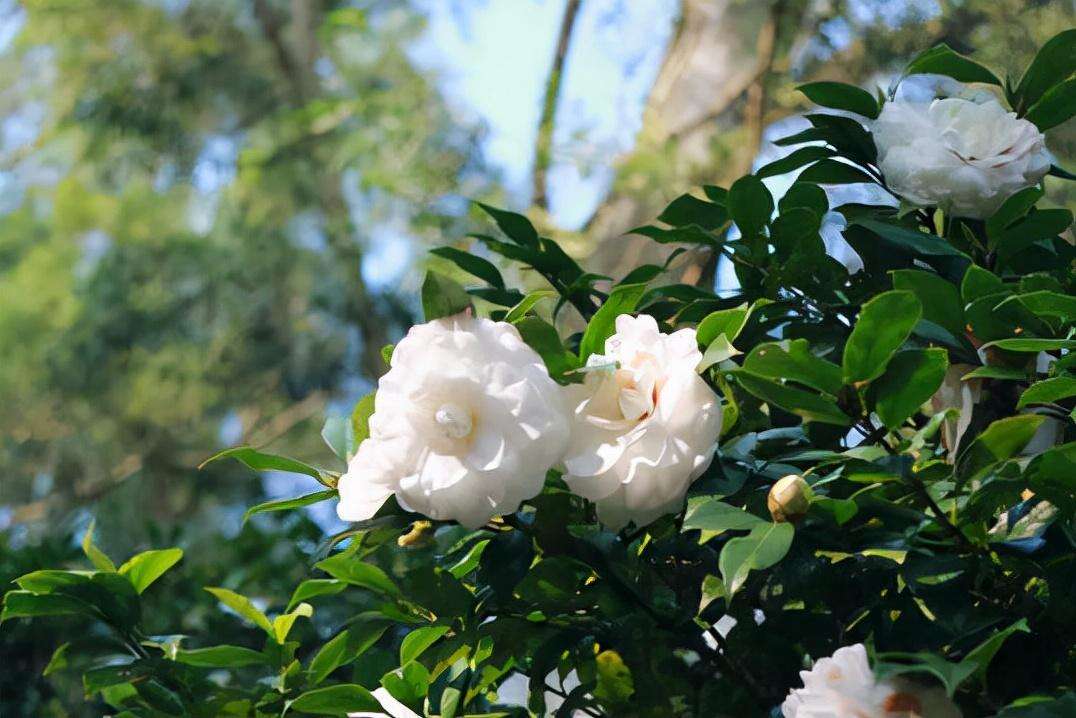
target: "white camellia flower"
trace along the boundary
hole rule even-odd
[[[564,459],[565,479],[571,490],[597,503],[598,519],[611,528],[618,529],[633,521],[639,527],[682,507],[688,487],[711,463],[723,421],[719,398],[695,371],[701,358],[694,329],[683,329],[668,335],[660,333],[654,317],[622,315],[616,319],[616,333],[606,341],[605,354],[590,356],[585,384],[566,387],[572,418],[571,440]]]
[[[1042,133],[1031,122],[1018,118],[993,99],[981,102],[948,97],[928,103],[888,101],[871,127],[878,152],[878,163],[890,189],[913,204],[939,207],[957,216],[982,219],[991,216],[1006,199],[1018,191],[1039,182],[1049,170],[1051,164]]]
[[[799,672],[805,687],[792,690],[782,705],[782,715],[786,718],[960,718],[961,714],[942,689],[935,687],[928,688],[900,678],[877,681],[870,667],[865,647],[860,644],[839,648],[831,657],[819,659],[810,670]]]
[[[455,520],[470,528],[480,526],[493,516],[516,511],[521,502],[540,493],[547,470],[560,460],[566,443],[568,427],[561,394],[538,354],[523,342],[517,330],[509,324],[462,314],[414,326],[394,349],[390,371],[380,378],[368,438],[362,442],[339,483],[340,501],[337,511],[342,519],[352,521],[369,519],[392,493],[404,508],[439,520]]]

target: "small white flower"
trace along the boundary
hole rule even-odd
[[[605,354],[590,356],[585,384],[566,387],[573,420],[570,443],[564,461],[565,479],[571,490],[595,502],[601,522],[617,530],[633,520],[639,527],[682,507],[688,487],[708,466],[715,451],[722,421],[720,400],[695,370],[701,358],[694,329],[684,329],[668,335],[660,333],[654,317],[622,315],[616,319],[616,333],[606,341]]]
[[[394,349],[390,371],[380,379],[368,439],[363,441],[339,482],[341,519],[353,521],[370,518],[391,494],[395,494],[401,506],[434,519],[453,520],[473,529],[494,516],[515,511],[521,502],[540,493],[547,470],[560,460],[567,438],[567,424],[559,386],[551,379],[539,355],[524,343],[514,326],[460,314],[413,327]]]
[[[786,718],[960,718],[960,712],[940,688],[928,688],[900,678],[878,681],[870,667],[865,647],[860,644],[839,648],[831,657],[819,659],[810,670],[799,672],[805,687],[792,690],[782,705],[782,715]]]
[[[1050,168],[1050,160],[1042,133],[1029,121],[1018,118],[993,99],[981,102],[947,97],[928,103],[893,101],[887,103],[871,127],[878,152],[879,166],[890,188],[899,195],[914,204],[941,207],[954,215],[982,219],[991,216],[1009,196],[1040,181]]]

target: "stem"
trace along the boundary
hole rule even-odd
[[[915,476],[908,476],[908,480],[911,485],[928,506],[933,513],[935,522],[943,528],[965,549],[972,552],[981,552],[980,548],[971,542],[958,527],[953,524],[931,495],[923,482]]]

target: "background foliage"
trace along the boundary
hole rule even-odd
[[[410,241],[473,248],[463,237],[473,228],[509,243],[459,199],[498,195],[498,177],[481,156],[481,131],[461,120],[407,48],[422,31],[422,10],[395,3],[90,3],[24,2],[18,35],[4,54],[4,111],[38,118],[36,139],[4,150],[5,181],[12,187],[0,225],[0,428],[6,528],[0,555],[4,583],[38,568],[82,565],[78,546],[89,512],[97,516],[99,540],[115,560],[149,547],[183,546],[185,558],[148,591],[135,637],[180,633],[260,651],[256,630],[221,612],[201,586],[228,586],[282,612],[295,586],[313,574],[310,563],[328,555],[322,529],[303,514],[256,516],[237,530],[243,509],[262,500],[262,487],[235,461],[194,469],[224,438],[331,464],[317,436],[328,403],[350,404],[384,368],[380,350],[418,315],[415,286],[371,291],[363,277],[364,253],[385,226],[402,227]],[[902,472],[923,447],[913,435],[890,456],[795,455],[839,448],[861,400],[901,425],[904,402],[843,390],[878,369],[877,358],[851,359],[843,348],[860,304],[891,285],[930,302],[892,294],[882,317],[917,315],[950,335],[949,356],[975,362],[955,320],[962,316],[983,340],[1006,339],[1014,326],[1034,327],[1033,336],[1064,340],[1071,314],[996,319],[992,302],[941,312],[921,266],[910,265],[914,214],[897,223],[877,209],[847,234],[866,267],[843,292],[848,271],[795,233],[824,200],[803,186],[776,202],[759,182],[731,180],[769,160],[765,137],[810,104],[793,87],[814,77],[869,84],[936,40],[946,40],[999,71],[1019,75],[1040,43],[1073,18],[1064,2],[942,3],[930,10],[911,3],[736,3],[717,16],[705,2],[684,2],[633,151],[621,159],[609,194],[580,232],[558,230],[547,200],[535,192],[532,220],[594,269],[621,278],[647,261],[663,266],[673,245],[690,248],[665,268],[631,276],[653,287],[636,305],[660,317],[693,323],[724,310],[701,333],[715,363],[734,357],[741,369],[712,378],[735,398],[736,438],[696,493],[747,507],[757,522],[698,499],[681,528],[671,521],[652,527],[649,538],[550,527],[542,512],[592,524],[584,506],[554,487],[509,526],[467,538],[455,527],[417,535],[408,551],[393,548],[408,520],[389,520],[366,533],[361,552],[398,581],[409,600],[438,616],[465,616],[405,677],[411,691],[466,644],[470,671],[440,673],[432,691],[434,710],[465,679],[472,690],[523,664],[534,681],[573,669],[587,691],[615,715],[628,696],[641,712],[681,692],[691,705],[755,711],[754,680],[771,705],[790,684],[801,654],[820,655],[872,631],[885,650],[928,649],[960,661],[994,629],[1033,619],[1034,637],[1015,631],[990,669],[1012,678],[984,693],[976,676],[961,689],[968,715],[985,714],[1023,696],[1072,685],[1066,521],[1031,538],[1036,554],[989,546],[987,521],[1029,487],[1064,508],[1069,497],[1049,484],[1072,458],[1062,452],[1023,466],[1003,461],[996,487],[969,509],[960,545],[916,487],[893,481],[860,497],[856,491]],[[82,619],[3,623],[0,646],[22,666],[0,688],[2,710],[25,715],[101,714],[103,704],[82,702],[88,654],[71,649],[71,666],[29,683]],[[813,464],[837,473],[785,559],[771,573],[745,572],[715,562],[727,542],[782,554],[790,532],[765,520],[763,485]],[[948,251],[925,258],[961,303],[1040,291],[1072,294],[1065,264],[1019,251],[999,267],[965,245],[959,224],[941,228],[953,244],[999,275],[1054,273],[1004,286],[966,270],[967,260]],[[594,296],[579,266],[555,256],[549,272],[520,272],[487,253],[522,291],[552,283],[575,300],[557,317],[561,337],[572,337]],[[376,593],[348,590],[316,604],[314,622],[299,618],[291,629],[304,667],[345,618],[380,607]],[[343,668],[330,681],[373,685],[397,660],[408,620],[429,620],[427,612],[361,622],[362,631],[386,630],[353,675]],[[780,266],[755,268],[725,257],[743,289],[735,295],[709,293],[730,217],[743,232],[742,257],[769,240]],[[753,349],[789,310],[803,321],[785,330],[841,369],[793,353],[778,366]],[[718,666],[741,679],[704,686],[701,676],[724,659],[708,647],[701,628],[725,612],[739,621],[726,640],[742,666]],[[1027,377],[1018,355],[1005,354],[1008,371],[974,431],[1011,412]],[[1019,451],[986,446],[957,465],[963,482]],[[268,662],[295,691],[314,686],[310,674],[287,674],[286,651],[268,636]],[[205,672],[170,665],[161,688],[206,691]],[[804,610],[785,618],[774,585],[804,586]],[[514,654],[494,633],[482,644],[481,618],[496,613],[499,636],[532,635]],[[946,548],[894,562],[884,545],[909,541],[916,550],[942,541]],[[1051,130],[1050,148],[1063,160],[1071,156],[1072,122]],[[1068,183],[1049,181],[1048,213],[1069,204]],[[483,575],[476,545],[488,562],[512,560],[516,574]],[[898,611],[900,619],[855,622],[868,596],[880,598],[870,616]],[[905,359],[893,386],[932,360],[926,350]],[[579,347],[546,356],[554,374],[573,367]],[[723,52],[756,62],[734,79],[718,75],[745,65],[720,61]],[[519,297],[494,284],[480,295],[512,306]],[[711,185],[704,201],[670,198],[696,184]],[[670,668],[686,650],[705,658],[688,672]],[[267,672],[258,664],[241,668],[233,684],[250,683]],[[530,570],[521,535],[530,531],[541,560]],[[545,306],[523,325],[547,338]],[[471,283],[443,250],[436,268]],[[691,82],[733,89],[701,101]],[[940,339],[914,334],[900,357]],[[971,613],[965,597],[985,588],[986,606]],[[690,48],[694,73],[669,78]],[[476,606],[458,584],[492,591]],[[808,607],[837,597],[848,602],[816,615]],[[99,623],[86,642],[112,650]],[[621,235],[662,215],[642,239]],[[801,387],[774,386],[789,365]],[[727,533],[702,544],[687,529]],[[915,509],[881,509],[872,494]],[[599,617],[627,615],[623,624],[601,626]],[[368,588],[369,577],[336,577]],[[853,505],[881,512],[850,517]],[[781,210],[771,224],[767,201]],[[754,629],[755,608],[768,618]]]

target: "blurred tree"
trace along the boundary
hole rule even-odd
[[[612,188],[582,228],[583,248],[592,253],[591,268],[616,276],[643,261],[655,261],[668,251],[642,238],[623,237],[624,233],[651,220],[673,198],[667,193],[709,183],[724,186],[750,169],[763,146],[764,128],[808,108],[807,100],[794,87],[813,80],[834,80],[869,86],[873,83],[888,84],[891,73],[913,55],[941,41],[963,52],[972,52],[985,63],[1016,73],[1026,66],[1038,46],[1060,28],[1076,25],[1076,6],[1066,0],[769,0],[680,0],[676,27],[643,110],[643,123],[632,150],[620,159]],[[676,268],[689,283],[711,281],[715,258],[697,253],[685,257]],[[1076,157],[1076,133],[1071,122],[1051,132],[1051,148],[1065,159]],[[560,82],[559,66],[555,62],[548,81],[551,87]],[[542,192],[535,192],[536,214],[543,214]],[[535,163],[535,184],[546,175],[541,163]],[[1057,194],[1055,202],[1076,201],[1076,196]],[[573,14],[573,3],[566,3],[565,19]]]
[[[274,443],[303,421],[322,420],[327,399],[352,398],[383,369],[380,350],[407,322],[411,305],[389,287],[396,277],[364,266],[364,253],[385,243],[425,241],[443,234],[458,235],[465,196],[481,192],[474,131],[461,126],[405,51],[423,21],[405,2],[279,1],[34,0],[24,4],[21,32],[0,60],[0,74],[17,80],[0,95],[0,109],[28,140],[3,146],[6,215],[0,218],[0,380],[0,463],[5,475],[0,505],[14,506],[15,522],[35,520],[105,495],[129,477],[101,540],[128,546],[131,523],[188,513],[202,500],[250,495],[250,482],[225,482],[218,470],[198,475],[192,468],[220,442]],[[288,448],[308,456],[319,449],[311,445]]]

